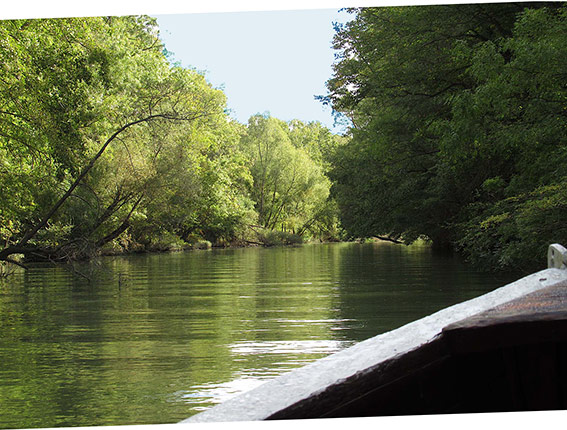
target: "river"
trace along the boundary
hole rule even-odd
[[[42,264],[0,281],[0,428],[16,428],[173,423],[193,415],[273,377],[445,307],[483,294],[515,278],[476,272],[453,256],[435,253],[426,245],[403,246],[386,243],[335,243],[295,247],[227,249],[161,254],[106,257],[74,267],[92,280],[88,281],[64,268]]]

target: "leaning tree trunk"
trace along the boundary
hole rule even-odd
[[[83,169],[67,190],[38,222],[30,228],[16,244],[8,246],[0,251],[0,261],[4,261],[12,263],[25,268],[25,265],[12,258],[13,255],[18,254],[28,255],[32,256],[34,252],[37,253],[46,253],[36,246],[28,246],[28,242],[42,229],[46,227],[49,221],[63,204],[64,204],[81,182],[84,179],[107,148],[121,133],[133,126],[143,123],[147,123],[158,119],[167,120],[190,121],[207,115],[207,113],[194,114],[193,116],[185,117],[175,114],[169,114],[164,113],[149,115],[145,117],[128,123],[121,127],[109,137],[90,161]]]

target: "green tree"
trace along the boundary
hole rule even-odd
[[[23,254],[29,258],[64,258],[85,253],[83,244],[77,252],[78,241],[101,246],[117,237],[129,227],[130,217],[148,194],[154,163],[167,140],[167,135],[175,125],[204,121],[211,116],[224,115],[224,97],[220,91],[212,90],[202,76],[192,71],[170,66],[163,54],[155,20],[145,17],[87,18],[51,20],[6,21],[1,23],[2,43],[0,54],[2,61],[0,96],[3,108],[0,114],[0,147],[3,163],[2,176],[3,194],[14,195],[2,207],[0,215],[4,245],[0,253],[0,260],[11,261],[14,254]],[[68,208],[66,203],[76,199],[83,201]],[[17,178],[10,177],[16,171],[20,172]],[[117,167],[116,173],[107,174]]]
[[[456,102],[455,109],[462,110],[465,103],[471,103],[476,109],[469,122],[475,126],[467,126],[467,119],[460,118],[451,125],[452,132],[468,127],[478,136],[479,148],[486,158],[506,160],[505,164],[480,186],[476,203],[467,208],[466,217],[461,217],[459,246],[471,260],[497,267],[531,270],[539,267],[548,245],[555,242],[563,243],[567,242],[567,231],[560,220],[565,214],[565,186],[567,178],[567,119],[566,112],[567,91],[564,84],[566,76],[567,7],[529,8],[519,15],[511,36],[497,44],[487,44],[473,57],[473,75],[478,83],[477,92]],[[509,61],[501,61],[494,55],[498,48],[508,53]]]
[[[337,150],[330,174],[341,211],[343,224],[352,236],[385,236],[410,242],[419,237],[426,237],[438,245],[457,245],[479,262],[490,254],[492,263],[508,241],[526,244],[525,252],[514,252],[515,257],[502,259],[500,266],[518,265],[520,261],[540,261],[542,243],[552,237],[540,238],[535,248],[534,236],[515,214],[505,219],[510,197],[531,207],[533,200],[553,192],[564,177],[565,101],[564,76],[565,6],[559,3],[510,3],[494,4],[352,9],[357,18],[336,30],[335,47],[340,51],[333,78],[328,81],[329,97],[326,101],[353,121],[352,140]],[[499,238],[489,239],[495,230],[483,237],[483,219],[496,220],[495,205],[503,210],[499,217],[508,232]],[[519,226],[513,238],[506,219]],[[470,241],[473,236],[477,238],[478,250]]]
[[[186,242],[205,239],[212,242],[237,240],[243,235],[248,225],[255,222],[255,214],[252,202],[248,195],[249,184],[252,180],[243,155],[239,152],[238,147],[242,126],[233,122],[228,122],[223,116],[211,117],[208,124],[193,123],[190,127],[184,127],[169,135],[173,141],[161,154],[156,171],[156,183],[150,199],[143,209],[132,233],[133,239],[142,244],[152,247],[156,246],[163,236]]]
[[[328,143],[332,138],[318,125],[305,125],[298,121],[293,121],[288,124],[275,118],[257,115],[250,118],[246,134],[241,141],[242,147],[250,161],[250,169],[253,179],[251,196],[255,203],[260,225],[269,230],[281,230],[303,235],[312,231],[311,227],[323,219],[323,213],[328,214],[330,208],[325,206],[329,195],[330,182],[323,172],[321,150],[324,145],[318,146],[320,141]],[[324,139],[314,138],[320,134]]]

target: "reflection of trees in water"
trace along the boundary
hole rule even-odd
[[[480,292],[481,288],[491,289],[486,277],[468,271],[451,258],[434,256],[427,247],[406,247],[389,244],[340,243],[269,249],[252,248],[101,258],[96,264],[97,276],[89,283],[59,267],[37,267],[4,281],[0,296],[0,361],[0,402],[3,406],[0,422],[7,427],[61,426],[176,422],[255,381],[267,378],[334,352],[358,341]],[[81,270],[90,270],[88,262]]]
[[[103,258],[95,262],[80,264],[79,270],[95,274],[92,281],[88,282],[59,267],[48,266],[29,270],[20,278],[11,278],[17,285],[0,298],[2,325],[0,332],[6,348],[2,352],[4,381],[17,381],[18,395],[5,384],[0,390],[3,404],[14,404],[17,399],[23,401],[2,414],[17,427],[173,422],[191,414],[186,400],[175,402],[169,396],[176,391],[190,392],[191,388],[211,384],[228,384],[241,374],[261,378],[335,351],[338,345],[322,345],[332,336],[334,300],[327,284],[319,282],[316,247],[278,249],[245,249]],[[256,345],[255,354],[247,354],[242,348],[246,345]]]
[[[346,244],[339,248],[338,269],[340,304],[340,316],[350,322],[346,336],[359,341],[398,327],[448,306],[482,294],[502,285],[517,277],[511,274],[509,278],[496,277],[491,274],[478,272],[462,264],[458,257],[449,253],[438,253],[423,243],[410,246],[398,245],[386,242],[359,244]]]

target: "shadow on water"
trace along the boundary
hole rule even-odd
[[[358,341],[398,327],[448,306],[464,301],[487,292],[517,278],[511,274],[503,276],[487,273],[481,273],[464,264],[458,257],[448,250],[434,250],[423,244],[408,246],[378,242],[363,244],[349,244],[341,249],[340,268],[341,315],[345,320],[355,321],[347,336]]]

